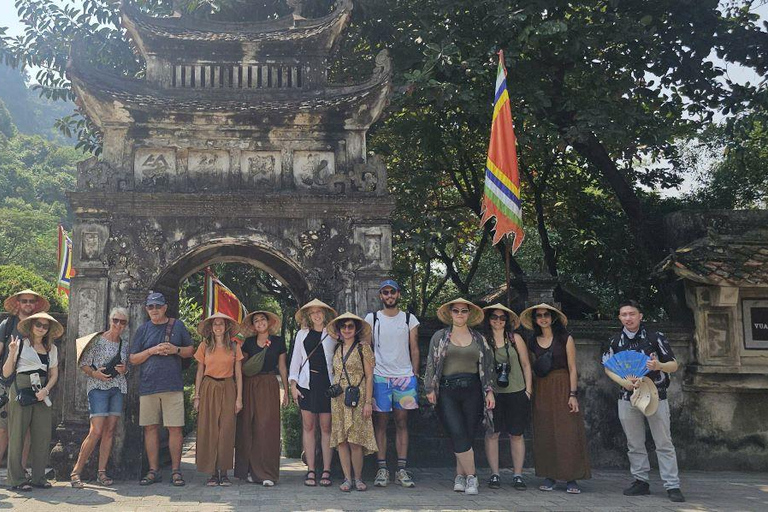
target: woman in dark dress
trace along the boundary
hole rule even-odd
[[[281,320],[276,314],[266,311],[254,311],[246,316],[241,325],[242,332],[248,336],[241,347],[245,358],[243,365],[243,410],[238,414],[235,450],[235,476],[268,487],[275,485],[279,479],[280,453],[280,407],[288,405],[288,376],[286,358],[286,346],[283,338],[276,334],[280,332]],[[281,401],[279,377],[284,391]]]
[[[294,318],[303,327],[297,334],[294,342],[289,374],[289,380],[292,398],[301,410],[303,446],[308,468],[304,483],[308,486],[317,486],[315,459],[316,447],[315,425],[320,424],[323,468],[319,484],[325,487],[330,486],[332,451],[330,446],[331,428],[331,410],[330,399],[326,395],[332,373],[332,362],[336,341],[328,336],[325,327],[330,320],[337,316],[336,311],[320,300],[314,299],[300,308]]]
[[[557,309],[547,304],[539,304],[525,310],[519,317],[523,326],[535,333],[529,341],[529,348],[534,356],[533,432],[534,436],[534,459],[536,475],[545,478],[539,489],[543,491],[553,491],[557,480],[566,481],[566,491],[571,494],[581,493],[577,481],[591,478],[590,465],[587,451],[584,418],[578,402],[578,380],[575,342],[566,329],[567,317]]]

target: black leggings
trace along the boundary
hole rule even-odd
[[[441,382],[437,405],[438,414],[444,428],[451,438],[455,453],[463,453],[470,450],[478,427],[481,423],[483,416],[484,398],[478,374],[470,376],[462,376],[459,380],[468,385],[464,387],[458,387],[446,384],[445,379]]]

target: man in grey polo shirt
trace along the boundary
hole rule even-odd
[[[194,352],[193,342],[189,333],[183,323],[177,319],[166,317],[167,305],[165,297],[159,291],[148,294],[145,307],[150,319],[137,329],[131,348],[130,364],[140,366],[140,381],[139,392],[140,398],[139,423],[144,429],[145,446],[150,468],[148,474],[140,481],[140,485],[149,485],[161,481],[162,476],[159,470],[159,430],[161,424],[169,430],[169,448],[172,464],[172,483],[175,487],[185,485],[180,469],[183,438],[184,414],[183,382],[182,377],[182,359],[192,357]]]

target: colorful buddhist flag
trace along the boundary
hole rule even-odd
[[[205,277],[204,292],[206,300],[205,318],[216,313],[224,313],[240,323],[248,312],[236,295],[217,278],[208,266],[205,271]]]
[[[512,255],[518,250],[524,239],[524,232],[522,226],[522,217],[520,183],[516,147],[516,138],[514,133],[510,102],[506,80],[507,73],[504,65],[503,52],[499,50],[499,61],[495,92],[495,97],[490,140],[486,165],[484,194],[481,208],[482,214],[481,225],[485,224],[492,216],[496,218],[494,230],[493,245],[497,244],[506,235],[513,235],[511,250]]]
[[[72,242],[61,224],[58,225],[58,248],[57,252],[58,266],[58,274],[57,291],[65,294],[69,297],[70,289],[70,279],[76,274],[72,266]]]

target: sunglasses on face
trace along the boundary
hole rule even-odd
[[[48,330],[50,326],[49,325],[48,323],[38,322],[40,321],[35,321],[33,324],[34,327],[37,328]]]
[[[146,305],[146,309],[152,311],[150,310],[158,309],[158,310],[164,307],[165,305],[152,304],[150,305]]]
[[[35,304],[37,303],[37,299],[36,298],[34,299],[20,299],[17,301],[21,304]]]
[[[394,296],[398,294],[399,292],[395,290],[383,290],[380,292],[382,296]]]
[[[356,325],[353,323],[345,323],[341,325],[341,329],[345,330],[352,329],[356,329]]]
[[[112,318],[111,320],[113,324],[118,325],[123,325],[123,326],[127,325],[128,321],[129,320],[124,319]]]
[[[536,313],[536,318],[547,318],[551,317],[551,314],[549,312],[545,312],[543,313]]]
[[[454,308],[450,311],[454,314],[467,314],[469,313],[469,309],[467,308]]]
[[[493,314],[488,317],[492,320],[502,320],[506,321],[507,318],[506,315]]]

